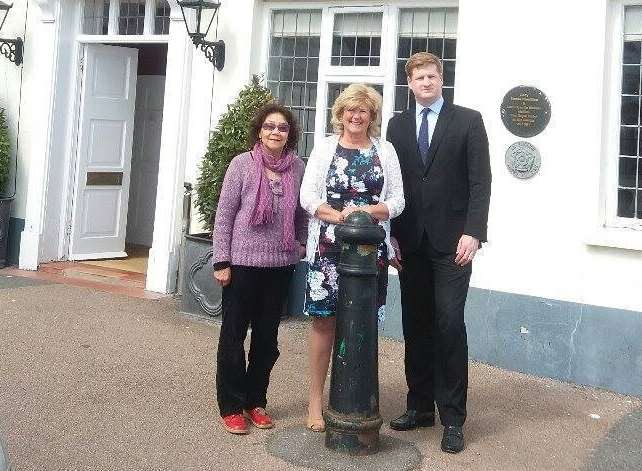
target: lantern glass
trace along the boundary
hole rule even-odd
[[[188,33],[190,37],[195,38],[202,39],[206,37],[211,27],[215,15],[221,3],[204,0],[184,0],[178,2],[181,9]],[[209,15],[209,22],[203,13],[211,10],[211,15]]]

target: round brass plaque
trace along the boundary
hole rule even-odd
[[[524,86],[519,86],[512,89],[505,95],[500,108],[502,121],[508,130],[513,134],[522,138],[526,138],[535,136],[543,131],[549,123],[551,115],[551,107],[547,97],[542,91],[534,87]]]

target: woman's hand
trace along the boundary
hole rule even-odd
[[[322,203],[317,209],[315,213],[315,217],[325,222],[332,224],[339,224],[343,223],[343,217],[342,213],[334,209],[326,203]]]
[[[356,211],[363,211],[368,212],[367,208],[369,207],[367,206],[349,206],[344,208],[341,212],[342,220],[342,222],[352,213]]]
[[[231,268],[228,267],[223,269],[214,271],[213,275],[216,281],[221,284],[221,286],[225,287],[229,285],[231,281]]]

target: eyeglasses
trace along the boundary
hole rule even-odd
[[[278,129],[279,132],[284,133],[288,133],[290,129],[290,127],[287,123],[281,124],[277,124],[269,122],[266,122],[262,124],[262,129],[271,132],[275,129]]]

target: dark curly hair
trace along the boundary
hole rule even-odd
[[[284,147],[284,151],[296,150],[300,133],[298,124],[292,112],[282,105],[277,102],[271,102],[261,107],[255,114],[250,124],[250,128],[248,136],[248,148],[251,150],[259,139],[259,135],[263,124],[265,120],[270,114],[277,113],[281,114],[285,119],[289,126],[288,138]]]

